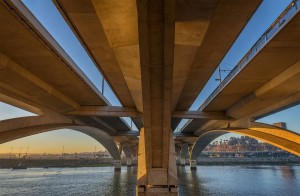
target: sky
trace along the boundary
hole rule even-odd
[[[55,39],[97,88],[101,93],[102,79],[102,75],[81,45],[53,4],[51,0],[23,0],[24,3],[41,23]],[[89,136],[69,129],[62,129],[49,132],[43,133],[9,142],[0,145],[0,153],[8,153],[13,147],[13,152],[18,153],[23,146],[23,152],[29,145],[29,153],[61,153],[63,145],[66,153],[77,152],[81,152],[94,151],[95,147],[99,150],[103,150],[103,146]],[[221,69],[232,69],[259,38],[270,25],[289,4],[292,0],[277,0],[275,4],[273,0],[263,0],[261,5],[245,28],[242,32],[220,64]],[[259,122],[269,123],[270,124],[283,121],[287,123],[288,129],[300,133],[299,123],[300,109],[299,105],[294,107],[277,113],[259,120]],[[197,110],[203,102],[211,93],[218,86],[219,82],[215,80],[219,77],[216,71],[210,79],[189,110]],[[0,121],[7,119],[35,115],[31,113],[0,102]],[[111,104],[120,106],[121,104],[107,83],[105,82],[104,96],[109,100]],[[227,72],[222,72],[222,80],[229,73]],[[182,121],[178,127],[180,128],[184,125],[185,121]],[[130,125],[130,118],[125,118],[126,122]],[[226,137],[232,136],[228,134]]]

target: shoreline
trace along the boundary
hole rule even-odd
[[[26,160],[22,159],[0,159],[0,169],[10,169],[17,166],[21,163],[28,168],[68,168],[91,167],[107,167],[111,166],[114,167],[114,160],[75,160],[77,159],[60,160],[54,159],[50,160],[30,159]],[[300,165],[300,157],[296,157],[288,158],[287,157],[281,158],[263,158],[258,158],[200,158],[196,161],[198,166],[205,165]],[[185,166],[189,167],[189,160],[186,160]],[[122,161],[122,166],[126,166],[125,161]],[[136,164],[131,165],[136,167]],[[180,167],[179,163],[177,167]]]

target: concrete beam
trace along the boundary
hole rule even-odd
[[[134,36],[133,29],[128,26],[128,24],[132,24],[132,13],[128,13],[127,11],[136,11],[132,6],[132,1],[107,1],[77,0],[53,0],[56,6],[74,33],[98,68],[100,69],[119,99],[122,104],[127,107],[134,107],[135,105],[132,98],[133,93],[129,91],[131,87],[124,77],[124,72],[122,73],[124,66],[117,57],[119,56],[112,46],[114,46],[114,41],[109,39],[111,38],[124,43],[122,39],[127,36]],[[129,51],[126,50],[123,58],[121,60],[126,59],[123,61],[131,61],[131,64],[125,64],[125,69],[129,69],[129,71],[136,72],[136,69],[130,69],[129,67],[135,67],[135,63],[139,61],[135,59],[132,60],[131,55],[136,56],[135,50],[138,54],[138,46],[136,45],[125,43],[125,45],[134,47],[136,48],[129,47]],[[135,82],[141,82],[134,79],[133,86]],[[125,46],[117,48],[126,48]],[[119,3],[123,5],[115,5]],[[122,29],[126,27],[126,31]]]
[[[299,61],[293,65],[285,70],[275,77],[261,86],[251,93],[241,99],[231,106],[226,111],[226,115],[235,117],[239,119],[248,116],[254,117],[258,116],[262,116],[267,113],[271,113],[274,111],[279,111],[286,106],[292,105],[297,101],[299,104],[300,96],[299,90],[300,86],[300,61]]]
[[[175,111],[172,115],[173,118],[177,118],[192,119],[201,119],[218,120],[223,120],[230,119],[230,117],[226,116],[224,112],[213,112],[195,111]]]
[[[0,93],[0,101],[8,104],[11,105],[16,106],[14,107],[20,108],[22,109],[38,115],[42,115],[43,113],[44,112],[40,109],[34,106],[23,102],[15,99],[13,98]]]
[[[134,108],[128,108],[116,106],[80,106],[80,108],[78,110],[67,113],[69,115],[89,116],[104,116],[123,117],[141,117],[141,114]]]
[[[68,55],[48,32],[21,1],[15,0],[9,1],[1,2],[0,8],[3,13],[0,22],[3,29],[1,39],[1,50],[10,58],[16,62],[21,66],[41,79],[66,96],[70,98],[80,105],[109,105],[109,103],[99,91]],[[56,111],[64,112],[73,110],[69,108],[68,109],[56,100],[50,99],[48,97],[43,99],[44,105],[48,104],[53,109],[56,105]],[[26,85],[26,83],[19,80],[19,82],[11,86],[17,86],[26,93],[29,89]],[[34,93],[38,94],[34,88],[32,88],[30,94]],[[16,83],[16,78],[11,80]],[[21,88],[22,85],[26,87]]]
[[[29,127],[41,126],[45,125],[54,124],[66,124],[71,125],[73,124],[73,120],[59,115],[49,114],[47,115],[37,116],[23,117],[11,119],[0,121],[0,133],[10,131],[18,130],[23,129]]]
[[[174,79],[176,86],[174,84],[174,100],[173,107],[177,110],[186,110],[190,107],[217,67],[253,14],[260,4],[261,0],[245,0],[241,1],[231,0],[225,0],[213,1],[209,0],[205,1],[201,0],[202,1],[177,1],[178,6],[183,6],[176,9],[176,15],[179,11],[180,22],[187,26],[184,32],[187,34],[186,38],[192,39],[195,37],[190,35],[204,35],[202,39],[200,38],[192,41],[193,48],[185,38],[184,45],[181,43],[184,47],[178,48],[177,46],[175,53],[178,59],[175,65],[178,64],[178,67],[174,67],[174,73],[178,73],[176,79]],[[193,23],[195,24],[196,22],[200,22],[198,26],[191,28]],[[179,27],[176,33],[182,34]],[[189,67],[188,71],[183,67]],[[201,42],[198,46],[194,44]],[[183,56],[184,53],[188,54]],[[185,52],[189,50],[189,53]],[[190,46],[189,48],[185,47]]]
[[[0,75],[1,73],[5,73],[7,72],[15,74],[19,77],[26,80],[27,83],[32,85],[31,86],[31,88],[33,88],[32,86],[37,87],[45,93],[47,93],[52,96],[53,96],[58,99],[62,102],[68,105],[74,109],[80,108],[78,107],[80,106],[76,102],[59,91],[38,77],[22,67],[2,53],[0,53]],[[42,97],[43,95],[44,94],[39,95]]]
[[[79,110],[74,111],[66,113],[70,115],[89,116],[106,116],[125,117],[142,117],[142,114],[138,112],[135,108],[129,108],[117,106],[80,106]],[[231,119],[231,118],[225,115],[224,112],[214,112],[194,111],[176,111],[172,114],[172,118],[196,119],[200,119],[219,120],[224,120]]]

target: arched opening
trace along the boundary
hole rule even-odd
[[[234,143],[240,141],[244,142],[244,144],[249,146],[242,146],[251,152],[255,148],[270,148],[268,145],[270,144],[278,148],[272,148],[275,149],[282,149],[287,151],[298,156],[300,155],[300,148],[299,135],[285,130],[277,129],[273,129],[274,133],[270,133],[269,130],[264,130],[264,128],[259,129],[251,129],[253,128],[245,129],[230,129],[225,130],[215,130],[209,131],[199,137],[199,138],[193,146],[191,153],[191,160],[196,160],[199,156],[201,152],[205,149],[209,151],[212,146],[213,150],[220,151],[223,149],[229,150],[230,148],[224,144],[224,134],[229,133],[235,133],[243,136],[242,138],[235,141],[233,141],[234,139],[229,140],[225,141],[225,143],[230,141],[233,145],[237,145]],[[236,150],[240,151],[241,146],[239,143],[235,148],[231,147],[231,150]],[[216,141],[216,139],[222,137],[222,141]],[[216,142],[215,143],[209,146],[212,142]],[[256,144],[256,146],[252,145]],[[264,142],[264,144],[261,143]]]
[[[101,144],[93,138],[87,135],[71,129],[60,129],[56,130],[50,131],[44,133],[40,133],[11,141],[4,143],[0,145],[0,153],[4,153],[8,151],[11,147],[15,147],[13,152],[18,153],[19,147],[25,147],[29,146],[29,153],[35,153],[58,154],[62,154],[62,147],[64,147],[64,153],[77,153],[90,152],[94,152],[98,149],[102,151],[106,149]],[[96,150],[95,149],[96,146]]]
[[[78,158],[87,159],[93,163],[98,161],[95,159],[105,158],[107,163],[113,163],[120,162],[120,155],[117,147],[112,137],[103,131],[93,127],[75,125],[71,126],[61,125],[52,125],[54,126],[45,125],[43,126],[29,127],[19,130],[20,129],[2,132],[0,133],[1,143],[7,143],[0,146],[0,152],[6,151],[6,158],[12,158],[13,152],[16,158],[23,159],[29,157],[28,151],[30,152],[27,147],[30,147],[31,153],[38,147],[41,159],[47,155],[48,158],[52,148],[53,157],[59,159],[72,159],[77,160]],[[76,153],[82,146],[83,148],[80,153]],[[73,141],[76,145],[70,145]],[[63,132],[60,130],[62,129],[66,130]],[[49,152],[45,152],[47,148]],[[9,142],[12,141],[10,144],[5,142]],[[67,148],[74,148],[72,150]],[[96,150],[98,145],[98,151]],[[101,153],[99,152],[101,147]]]

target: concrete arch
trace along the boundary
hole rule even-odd
[[[285,150],[298,156],[300,156],[300,135],[291,131],[283,129],[273,126],[261,123],[253,123],[247,128],[229,128],[218,130],[213,130],[207,131],[201,134],[198,139],[193,146],[191,154],[191,159],[195,161],[200,154],[209,143],[218,137],[224,134],[229,133],[235,133],[248,136],[263,141],[280,148]]]
[[[93,138],[103,145],[115,160],[120,160],[120,155],[116,144],[111,136],[107,133],[95,127],[82,125],[83,124],[77,124],[73,121],[67,118],[50,119],[44,116],[37,116],[33,117],[25,117],[0,121],[0,144],[3,143],[40,133],[51,131],[59,129],[66,128],[81,132]]]

